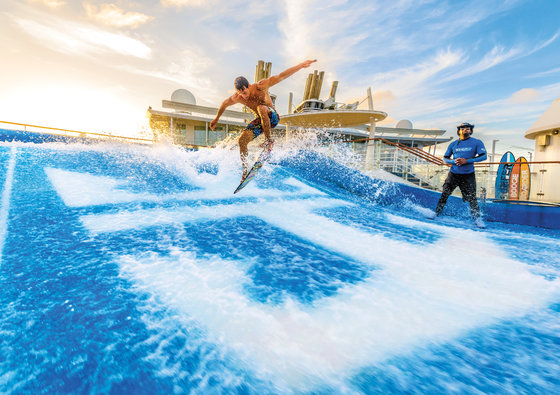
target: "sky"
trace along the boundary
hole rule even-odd
[[[3,55],[0,65],[0,121],[6,121],[121,135],[145,135],[147,131],[146,109],[161,109],[161,100],[169,100],[173,91],[182,87],[191,91],[200,105],[217,107],[233,90],[233,79],[244,74],[252,82],[257,60],[272,62],[272,75],[307,59],[319,59],[311,68],[301,71],[270,90],[278,96],[276,104],[280,114],[287,113],[289,91],[293,92],[295,105],[301,101],[307,75],[315,69],[326,72],[321,97],[327,99],[332,81],[339,80],[336,100],[340,102],[362,101],[361,108],[367,109],[367,87],[372,89],[375,109],[388,113],[388,118],[379,125],[394,126],[399,120],[409,119],[416,128],[446,129],[449,137],[454,136],[458,123],[469,122],[476,124],[474,136],[483,140],[489,151],[495,139],[497,152],[511,151],[525,155],[534,148],[534,142],[524,138],[524,133],[560,94],[560,0],[473,0],[469,1],[401,0],[384,1],[322,0],[116,0],[2,0],[0,4],[0,47]]]

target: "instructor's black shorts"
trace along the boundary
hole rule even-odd
[[[447,177],[443,186],[443,193],[450,195],[458,186],[462,194],[463,201],[467,201],[476,200],[476,180],[475,173],[461,174],[457,174],[449,172]]]

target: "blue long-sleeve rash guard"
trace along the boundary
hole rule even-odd
[[[481,140],[471,137],[465,140],[458,140],[454,141],[449,145],[444,157],[445,162],[453,165],[450,170],[452,173],[459,174],[468,174],[474,172],[474,163],[486,160],[487,159],[487,155],[485,147]],[[463,158],[467,159],[467,163],[461,166],[454,165],[454,160],[458,158]],[[451,159],[451,155],[453,155],[453,159]]]

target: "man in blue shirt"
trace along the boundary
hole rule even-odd
[[[436,208],[435,215],[440,215],[446,203],[448,198],[458,186],[463,196],[463,200],[469,202],[471,214],[477,226],[484,227],[484,224],[480,217],[480,213],[476,196],[476,183],[474,165],[475,162],[479,162],[487,159],[486,150],[482,141],[471,137],[475,125],[468,123],[463,123],[457,127],[458,140],[452,142],[449,146],[444,156],[445,163],[453,164],[443,186],[443,191]]]

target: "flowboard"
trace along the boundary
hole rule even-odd
[[[531,183],[530,165],[524,157],[518,159],[520,162],[520,167],[519,200],[529,200]]]
[[[241,181],[239,185],[234,192],[234,194],[238,193],[241,190],[255,177],[257,173],[263,165],[270,157],[270,150],[273,146],[266,146],[263,150],[259,156],[251,169],[247,174]]]

